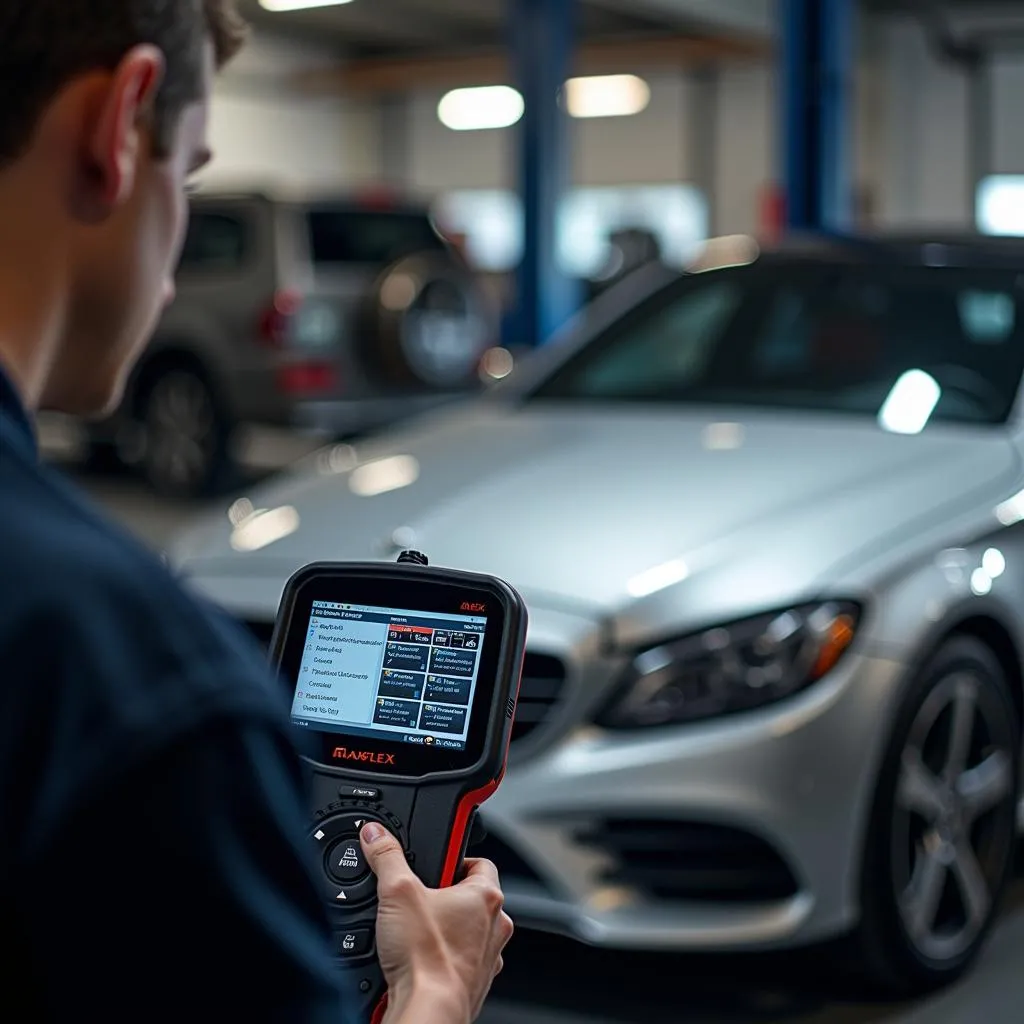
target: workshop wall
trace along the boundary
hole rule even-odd
[[[687,80],[681,73],[644,76],[651,88],[651,101],[646,110],[636,116],[569,122],[573,137],[573,179],[580,186],[660,183],[685,179],[689,172],[687,148]],[[428,92],[412,98],[409,114],[411,137],[406,184],[412,191],[429,193],[467,188],[512,188],[516,169],[514,154],[514,130],[492,130],[477,132],[453,132],[439,122],[436,111],[442,92]]]
[[[439,123],[436,113],[440,92],[425,92],[405,99],[402,146],[385,145],[397,122],[382,118],[379,100],[362,98],[298,96],[287,87],[295,70],[337,65],[335,53],[259,35],[218,85],[211,129],[218,160],[204,179],[211,184],[232,186],[355,187],[382,179],[422,196],[463,189],[507,189],[515,185],[514,131],[452,132]],[[885,19],[862,26],[854,123],[858,203],[865,222],[885,226],[944,225],[967,228],[973,221],[968,85],[964,73],[939,59],[915,21]],[[777,179],[778,106],[775,70],[769,62],[722,67],[710,110],[695,104],[691,75],[684,71],[645,75],[652,89],[650,106],[635,117],[572,122],[574,183],[581,186],[691,182],[704,162],[692,150],[696,139],[711,139],[713,173],[709,195],[712,230],[721,233],[756,231],[762,224],[765,193]],[[993,73],[993,143],[989,172],[1024,175],[1024,56],[1006,55],[995,61]],[[694,133],[695,117],[712,118],[710,133]],[[383,168],[387,153],[398,151],[402,167]]]
[[[294,72],[337,66],[337,54],[326,48],[320,49],[258,34],[218,81],[211,117],[211,136],[217,159],[203,178],[205,184],[221,187],[259,187],[286,186],[294,189],[339,187],[371,180],[377,175],[378,131],[375,107],[367,102],[332,96],[311,98],[294,93],[289,81]]]

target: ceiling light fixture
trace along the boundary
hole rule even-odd
[[[650,103],[651,91],[647,82],[635,75],[623,74],[572,78],[566,83],[565,96],[566,109],[573,118],[597,118],[631,116],[641,113]]]
[[[290,12],[308,9],[342,5],[351,2],[351,0],[259,0],[260,6],[271,12]]]
[[[450,91],[440,101],[437,109],[438,117],[442,124],[454,131],[469,131],[507,128],[517,123],[523,115],[525,108],[524,99],[517,90],[508,86],[487,86],[472,88],[461,88]]]

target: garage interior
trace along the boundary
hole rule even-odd
[[[1004,0],[353,0],[303,9],[282,0],[239,0],[253,38],[216,87],[210,130],[216,160],[198,179],[198,196],[265,197],[284,203],[327,197],[351,209],[428,218],[473,273],[489,332],[460,401],[538,367],[574,331],[624,323],[649,299],[626,280],[657,263],[660,283],[701,276],[691,271],[740,267],[794,238],[836,243],[879,236],[914,239],[919,264],[928,266],[928,245],[968,246],[1000,235],[1007,248],[988,262],[1011,279],[1024,217],[1024,1]],[[844,974],[842,943],[808,949],[671,947],[670,940],[600,949],[600,926],[588,937],[568,924],[523,925],[481,1024],[754,1024],[1000,1024],[1021,1018],[1024,885],[1018,864],[989,944],[967,977],[932,994],[903,999],[876,997]],[[219,491],[181,498],[157,493],[124,465],[89,465],[81,424],[50,416],[40,425],[47,457],[131,531],[162,551],[198,524],[236,540],[241,525],[268,509],[264,490],[295,473],[348,481],[368,450],[402,480],[364,483],[363,497],[416,492],[447,436],[446,420],[400,421],[329,437],[280,423],[245,425],[234,439],[237,471]],[[591,433],[614,455],[610,475],[631,461],[616,444],[634,436],[595,420],[593,395],[553,439],[535,424],[498,435],[494,450],[546,500],[566,481],[552,470],[561,448]],[[491,537],[544,527],[614,554],[618,538],[600,533],[590,517],[619,506],[615,482],[585,510],[569,496],[541,512],[524,500],[489,526]],[[762,407],[747,420],[713,402],[709,422],[664,442],[666,458],[747,450],[776,429]],[[769,843],[718,820],[712,807],[707,834],[677,833],[678,843],[720,841],[730,856],[755,861],[770,902],[798,876]],[[579,830],[580,862],[589,871],[594,850],[665,856],[663,833],[598,808]],[[517,740],[542,726],[561,695],[558,659],[538,646]],[[477,508],[454,484],[451,502],[401,508],[402,526],[376,540],[372,558],[434,527],[460,501]],[[608,114],[572,104],[571,82],[612,78],[640,92],[636,107]],[[1012,549],[978,530],[990,589],[1012,573]],[[605,642],[561,623],[601,603],[597,574],[593,593],[550,613],[587,653]],[[1005,309],[985,283],[970,286],[979,330],[997,333]],[[539,874],[496,830],[482,849],[519,879]],[[668,564],[669,584],[699,584],[707,542]],[[655,499],[683,500],[653,472],[650,535],[660,537],[675,529]],[[735,507],[774,482],[766,478],[721,483]],[[372,338],[409,362],[403,324],[395,320]],[[397,402],[411,415],[409,394],[429,389],[405,365]],[[615,913],[621,893],[609,882],[585,911]],[[374,316],[384,317],[389,277],[374,267]],[[558,847],[548,821],[529,821],[539,850]],[[849,263],[869,268],[886,260],[859,248]],[[627,652],[668,650],[682,634],[665,623],[662,647]],[[580,472],[604,470],[597,455],[580,456]],[[302,364],[295,372],[303,388],[321,364]],[[582,723],[571,740],[600,743]],[[421,443],[418,467],[398,462]],[[1011,566],[991,573],[993,550]],[[486,551],[481,527],[466,542]],[[627,394],[615,408],[641,403],[643,395]],[[838,449],[831,462],[867,457]],[[814,248],[793,257],[814,267]],[[828,336],[845,341],[846,322]],[[699,922],[707,908],[686,905]]]

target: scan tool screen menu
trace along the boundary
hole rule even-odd
[[[297,726],[350,735],[375,737],[453,750],[465,750],[487,618],[314,601],[292,708],[292,720]]]

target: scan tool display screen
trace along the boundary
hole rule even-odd
[[[349,736],[363,736],[446,751],[465,751],[487,625],[487,617],[346,604],[314,599],[308,623],[291,712],[294,725]]]

